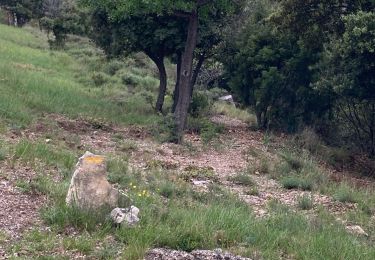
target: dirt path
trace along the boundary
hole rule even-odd
[[[220,138],[223,145],[218,149],[212,146],[203,146],[201,141],[197,135],[187,135],[186,139],[195,150],[190,153],[180,147],[173,144],[164,144],[160,145],[147,140],[135,139],[138,149],[131,157],[131,163],[140,167],[146,167],[149,160],[159,161],[166,165],[176,165],[180,172],[188,166],[207,167],[212,168],[219,179],[221,184],[235,193],[246,202],[251,205],[256,215],[260,217],[267,215],[267,206],[270,201],[276,200],[286,205],[296,208],[298,198],[306,194],[312,197],[314,204],[312,211],[317,209],[320,204],[334,214],[339,215],[355,208],[355,204],[337,202],[329,196],[324,195],[314,192],[284,189],[277,181],[269,178],[269,176],[260,174],[252,174],[251,177],[258,191],[258,195],[248,195],[247,188],[241,185],[228,181],[228,177],[232,176],[244,170],[250,164],[259,165],[259,156],[254,155],[254,153],[261,154],[269,160],[276,160],[277,155],[262,141],[265,139],[264,134],[258,131],[250,131],[244,123],[238,120],[228,118],[224,116],[218,116],[211,119],[215,122],[225,125],[226,131]],[[275,144],[283,140],[274,140]],[[249,150],[253,150],[253,155],[249,154]],[[201,181],[198,185],[202,185]]]

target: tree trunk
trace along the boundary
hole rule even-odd
[[[191,81],[191,88],[190,95],[192,98],[193,90],[195,85],[199,74],[202,66],[205,60],[205,53],[201,53],[199,56],[198,61],[193,73]]]
[[[164,104],[164,100],[167,88],[167,76],[165,67],[164,62],[164,58],[160,59],[156,62],[159,72],[159,81],[160,79],[159,88],[159,92],[155,107],[156,111],[158,112],[162,112],[163,104]]]
[[[167,76],[164,61],[164,55],[163,53],[155,54],[148,50],[144,50],[145,54],[154,62],[158,69],[159,73],[159,90],[158,97],[156,102],[155,107],[156,112],[162,112],[162,109],[164,104],[164,100],[166,92],[167,86]]]
[[[181,69],[181,62],[182,56],[181,58],[181,53],[179,53],[177,59],[177,66],[175,90],[174,89],[173,100],[172,113],[174,113],[177,105],[179,92],[179,88],[178,90],[179,85]]]
[[[178,95],[178,99],[174,115],[175,119],[176,127],[176,142],[181,144],[183,136],[183,132],[185,127],[189,106],[191,99],[190,92],[191,94],[191,86],[192,70],[194,51],[196,46],[198,33],[198,15],[196,10],[189,15],[188,34],[184,52],[182,56],[181,68]]]

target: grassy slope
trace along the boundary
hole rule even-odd
[[[104,99],[100,91],[88,92],[75,76],[74,72],[88,73],[87,68],[65,53],[56,51],[49,51],[45,45],[46,40],[41,33],[38,38],[27,30],[0,25],[0,117],[10,123],[18,125],[26,125],[42,113],[60,113],[71,117],[86,116],[103,119],[112,122],[137,123],[145,123],[152,120],[152,116],[143,117],[129,113],[126,106],[117,104],[109,100]]]
[[[213,186],[211,192],[204,194],[193,191],[188,184],[176,179],[176,172],[149,170],[143,173],[130,171],[125,161],[113,159],[108,166],[110,179],[129,191],[142,213],[141,222],[138,227],[114,229],[105,225],[98,227],[94,216],[82,214],[65,206],[65,196],[75,158],[83,151],[74,151],[62,146],[46,143],[42,140],[36,141],[23,140],[8,149],[3,159],[11,161],[14,165],[31,164],[39,174],[37,178],[31,182],[21,182],[17,184],[26,192],[38,191],[48,196],[50,203],[42,212],[43,219],[53,228],[51,232],[37,231],[27,233],[21,242],[6,246],[9,253],[27,252],[26,257],[46,256],[61,249],[77,251],[90,257],[111,259],[120,251],[122,259],[141,259],[148,247],[165,246],[177,249],[191,250],[197,248],[206,248],[211,249],[220,247],[255,258],[270,259],[288,258],[295,259],[375,259],[375,251],[371,241],[348,234],[343,227],[336,222],[333,217],[323,210],[316,216],[308,218],[276,203],[270,205],[271,218],[257,219],[253,217],[250,208],[218,187]],[[89,68],[65,53],[48,51],[43,34],[36,35],[30,31],[7,27],[0,24],[0,117],[8,124],[26,126],[43,113],[60,113],[72,117],[83,116],[100,117],[107,121],[130,123],[147,123],[155,118],[146,114],[137,114],[136,109],[129,110],[126,106],[113,102],[109,91],[96,88],[89,92],[89,87],[76,78],[76,72],[90,73]],[[62,181],[58,183],[53,182],[44,172],[50,166],[60,168]],[[65,228],[72,226],[79,230],[79,235],[72,238],[64,234]],[[105,242],[105,238],[110,235],[115,236],[115,242]],[[148,196],[139,196],[144,190]]]

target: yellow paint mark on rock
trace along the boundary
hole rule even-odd
[[[85,157],[84,160],[85,163],[94,164],[102,164],[104,161],[104,157],[102,156],[87,156],[89,157]]]

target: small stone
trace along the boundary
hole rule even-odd
[[[51,141],[51,139],[46,139],[45,141],[46,143],[50,143]]]
[[[129,226],[133,226],[137,224],[139,222],[138,213],[139,215],[139,210],[137,207],[133,206],[132,206],[128,208],[116,208],[111,211],[110,216],[114,223],[119,224],[124,224]]]
[[[346,226],[346,229],[351,233],[355,235],[365,236],[369,236],[363,229],[361,226],[357,225],[348,225],[350,226]]]

